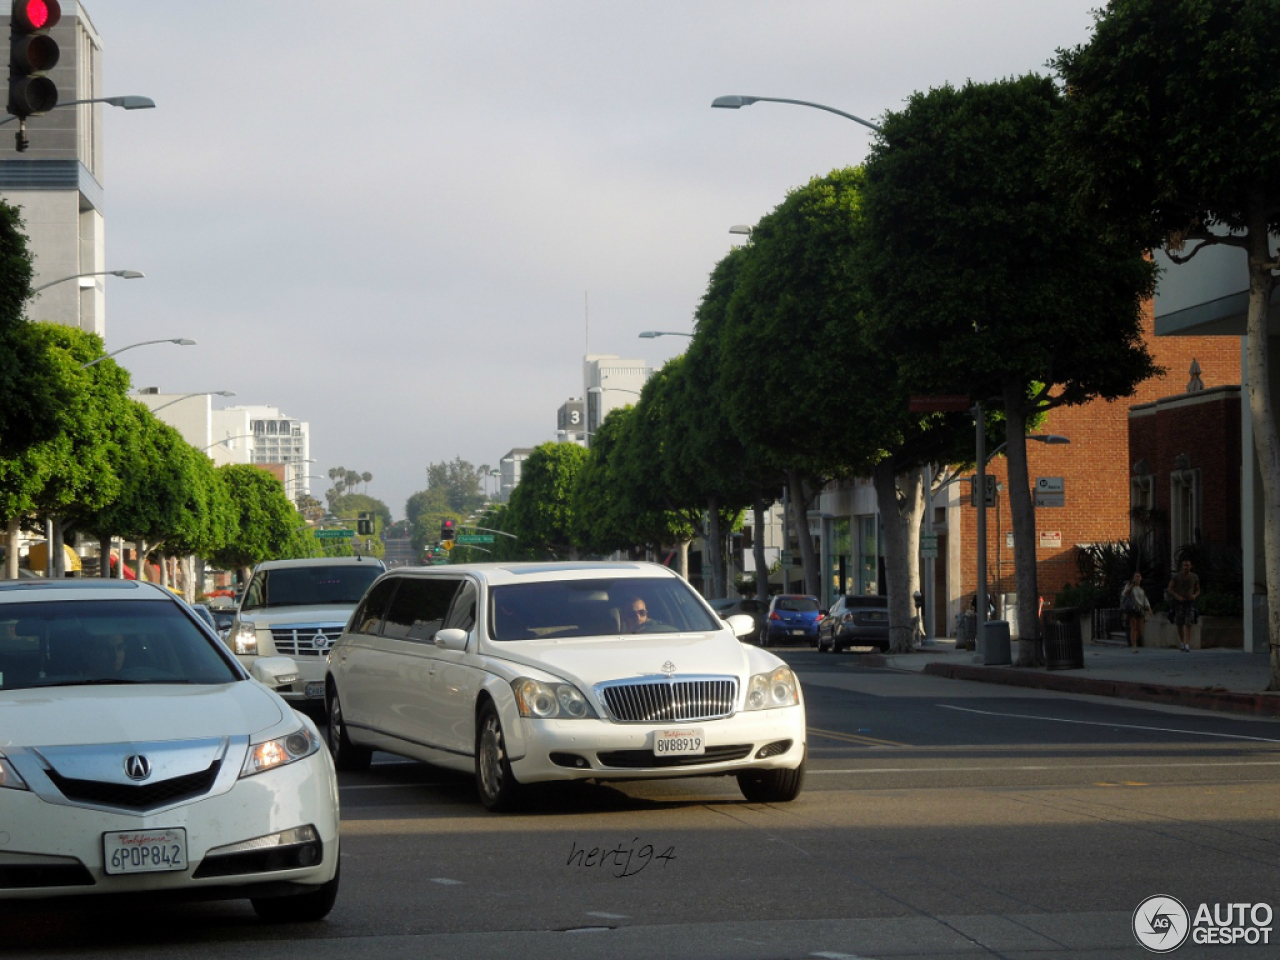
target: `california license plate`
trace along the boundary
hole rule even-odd
[[[705,750],[704,732],[700,729],[691,729],[660,731],[655,733],[654,752],[656,756],[687,755],[703,754]]]
[[[792,635],[801,636],[805,635],[806,631],[802,629],[794,629],[791,631]]]
[[[181,828],[112,832],[103,834],[104,856],[104,869],[107,874],[115,875],[186,870],[187,866],[187,841],[185,829]]]
[[[324,681],[310,681],[305,684],[304,691],[304,695],[306,699],[323,699],[325,694],[325,685]]]

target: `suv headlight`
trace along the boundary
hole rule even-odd
[[[24,781],[4,755],[0,754],[0,788],[6,788],[22,790],[28,789]]]
[[[309,757],[320,749],[321,741],[307,726],[302,726],[292,733],[251,746],[240,773],[241,777],[257,774]]]
[[[231,638],[233,652],[239,655],[258,655],[258,645],[255,624],[251,621],[239,621]]]
[[[542,719],[572,719],[595,718],[596,714],[583,694],[572,683],[546,683],[529,678],[519,678],[512,683],[518,709],[520,716]]]
[[[770,673],[753,675],[748,684],[744,709],[748,711],[793,706],[799,704],[799,687],[797,679],[789,667],[781,666]]]

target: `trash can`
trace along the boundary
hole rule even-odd
[[[1045,667],[1050,670],[1069,669],[1080,669],[1084,667],[1084,659],[1082,639],[1080,633],[1078,612],[1076,608],[1065,607],[1046,610],[1042,622],[1044,641]]]
[[[1005,620],[994,620],[985,622],[982,627],[982,639],[981,648],[983,665],[1011,665],[1011,650],[1009,622]]]

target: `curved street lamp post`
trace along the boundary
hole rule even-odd
[[[197,344],[194,340],[182,338],[167,338],[139,342],[125,346],[81,365],[81,369],[85,369],[133,348],[145,345],[163,343],[171,343],[184,346]]]

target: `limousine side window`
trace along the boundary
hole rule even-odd
[[[388,609],[381,632],[384,637],[430,643],[442,625],[452,600],[460,585],[460,580],[440,577],[403,577]]]
[[[453,602],[447,621],[444,626],[448,628],[456,628],[469,632],[474,628],[477,617],[478,590],[476,584],[469,580],[464,580],[462,586]]]
[[[376,635],[384,616],[397,583],[395,577],[383,580],[372,587],[361,602],[352,621],[356,633]]]

